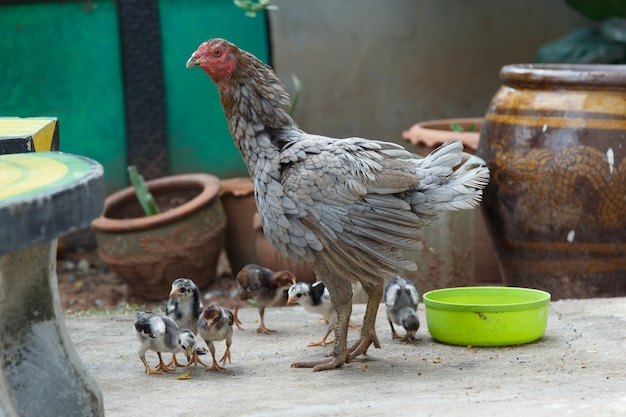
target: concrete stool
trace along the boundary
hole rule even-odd
[[[0,416],[104,416],[102,396],[99,389],[76,354],[66,329],[60,304],[56,272],[56,250],[58,237],[72,230],[86,226],[103,212],[104,196],[103,169],[97,162],[78,156],[57,152],[20,153],[0,156]]]

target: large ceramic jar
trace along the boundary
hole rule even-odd
[[[502,67],[500,74],[502,85],[493,98],[485,117],[477,154],[487,162],[491,172],[491,179],[484,195],[483,207],[496,248],[506,285],[537,288],[549,291],[555,299],[626,295],[626,66],[550,64],[521,64]]]

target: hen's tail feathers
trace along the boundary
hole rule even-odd
[[[444,144],[419,162],[419,168],[425,172],[419,187],[411,193],[410,202],[413,211],[422,216],[431,217],[442,211],[454,211],[474,208],[480,203],[482,196],[482,189],[488,184],[490,175],[489,170],[482,159],[463,152],[462,142],[454,140]]]

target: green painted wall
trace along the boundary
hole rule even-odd
[[[0,6],[0,116],[56,116],[59,120],[60,146],[61,151],[87,156],[99,161],[104,167],[107,191],[120,188],[126,184],[125,172],[117,168],[125,166],[124,118],[123,95],[120,66],[117,14],[113,1],[95,1],[88,2],[62,2],[22,5]]]
[[[163,34],[164,68],[167,97],[168,135],[170,154],[170,170],[175,173],[204,171],[224,177],[232,177],[248,173],[232,141],[215,86],[204,72],[198,68],[186,69],[185,65],[190,56],[202,42],[210,38],[219,37],[229,40],[267,62],[268,48],[265,19],[262,14],[254,18],[245,16],[244,11],[234,6],[232,0],[161,0],[159,4],[161,15],[161,29]]]
[[[55,116],[59,118],[61,151],[92,157],[104,166],[107,193],[127,186],[124,105],[116,5],[115,1],[93,0],[87,1],[48,2],[20,5],[0,6],[0,116]],[[224,37],[268,62],[268,46],[266,22],[262,15],[250,19],[229,0],[160,0],[163,58],[167,107],[168,139],[171,173],[208,172],[225,178],[245,174],[246,170],[230,136],[215,86],[200,69],[185,69],[185,62],[200,43],[211,37]]]

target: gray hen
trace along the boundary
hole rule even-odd
[[[402,253],[420,251],[420,230],[442,210],[472,209],[478,204],[489,177],[488,168],[469,160],[460,141],[448,142],[423,159],[417,159],[399,144],[358,138],[339,139],[309,134],[301,130],[285,110],[289,103],[289,97],[272,70],[255,57],[223,39],[213,39],[201,44],[187,62],[187,67],[201,67],[217,86],[233,139],[242,156],[254,185],[257,208],[264,232],[271,243],[283,256],[308,263],[328,288],[337,313],[336,336],[332,357],[316,361],[293,363],[293,367],[312,367],[314,371],[337,368],[366,352],[371,344],[380,347],[375,331],[375,319],[383,293],[384,279],[403,272],[417,270],[415,263],[405,258]],[[359,340],[351,348],[347,347],[347,334],[352,305],[352,281],[361,283],[369,298]]]

